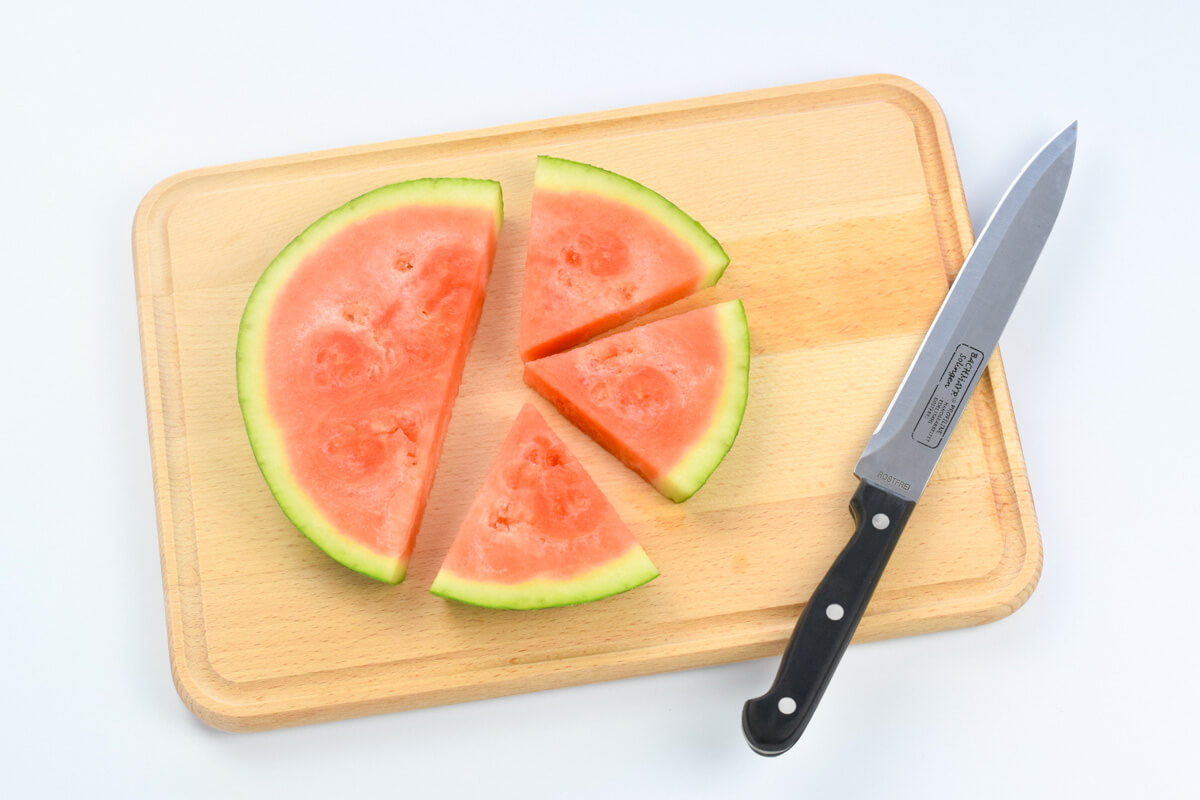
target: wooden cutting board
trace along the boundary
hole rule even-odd
[[[972,233],[945,119],[927,92],[903,78],[871,76],[684,101],[199,170],[170,177],[150,191],[138,210],[132,234],[172,673],[182,699],[204,721],[222,729],[246,731],[433,705],[779,654],[806,599],[852,531],[846,505],[857,482],[851,472],[971,244]],[[255,464],[239,415],[234,358],[238,321],[251,287],[269,260],[313,219],[370,188],[421,176],[474,176],[501,180],[507,212],[491,283],[407,581],[393,588],[355,574],[328,559],[293,528],[275,504]],[[544,153],[595,163],[644,182],[704,222],[733,259],[722,283],[651,317],[738,297],[745,301],[753,340],[749,405],[737,444],[705,488],[682,506],[668,501],[565,421],[523,385],[515,346],[535,155]],[[609,496],[661,570],[661,578],[636,591],[585,606],[532,612],[489,611],[443,601],[426,590],[515,413],[532,398]],[[858,629],[858,641],[966,626],[1002,618],[1025,602],[1040,573],[1041,551],[1031,496],[1001,361],[989,365]]]

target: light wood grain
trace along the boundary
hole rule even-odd
[[[896,386],[971,243],[971,231],[945,120],[927,92],[900,77],[872,76],[700,99],[201,170],[170,177],[146,195],[134,225],[134,253],[172,672],[183,701],[205,722],[229,730],[253,730],[438,704],[778,654],[811,590],[852,531],[846,505],[856,482],[850,469]],[[506,218],[488,296],[406,583],[392,588],[351,573],[316,550],[283,517],[255,466],[236,404],[234,352],[238,319],[252,285],[270,258],[315,217],[368,189],[402,179],[441,175],[495,178],[503,184]],[[726,247],[733,261],[721,284],[652,317],[740,296],[746,304],[753,344],[750,403],[739,439],[706,488],[683,506],[666,500],[553,412],[522,384],[516,341],[534,156],[543,153],[592,162],[643,181],[704,222]],[[663,574],[637,591],[582,607],[522,613],[467,608],[433,597],[426,590],[517,409],[532,398],[607,493]],[[1028,598],[1041,570],[1040,540],[1001,361],[994,358],[892,560],[855,640],[859,641],[976,624],[1004,617]]]

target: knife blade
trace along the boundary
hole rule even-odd
[[[998,342],[1000,336],[1058,217],[1072,169],[1077,137],[1077,123],[1073,122],[1034,155],[1006,192],[971,249],[906,374],[854,469],[860,483],[849,504],[856,530],[806,604],[783,655],[775,681],[766,694],[745,702],[742,718],[743,732],[752,750],[771,757],[785,752],[801,737],[864,612],[890,556]]]

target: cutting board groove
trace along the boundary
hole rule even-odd
[[[970,224],[945,119],[924,89],[895,76],[870,76],[698,99],[199,170],[171,177],[152,189],[139,208],[132,235],[172,673],[184,703],[206,723],[228,730],[254,730],[494,696],[778,654],[803,603],[852,530],[846,504],[854,487],[853,464],[902,375],[972,241]],[[272,256],[313,219],[364,191],[396,180],[441,175],[495,178],[504,186],[506,216],[488,296],[407,580],[392,588],[351,573],[322,555],[287,522],[257,471],[237,409],[234,362],[237,322],[251,287]],[[751,396],[742,431],[728,458],[703,490],[682,506],[666,501],[523,387],[515,344],[534,159],[541,152],[592,162],[645,182],[700,219],[724,243],[733,261],[721,284],[638,322],[737,297],[746,303],[752,338]],[[447,603],[426,590],[516,410],[531,398],[575,451],[652,555],[663,576],[642,589],[588,606],[533,612],[488,611]],[[856,642],[995,621],[1019,607],[1032,591],[1042,566],[1040,540],[1002,364],[994,356],[862,622]]]

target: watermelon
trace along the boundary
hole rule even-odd
[[[603,169],[574,161],[542,156],[537,161],[523,291],[519,344],[522,360],[536,359],[563,350],[656,308],[661,307],[717,282],[730,260],[720,245],[702,226],[662,196],[629,179]]]
[[[659,575],[655,567],[594,481],[532,405],[526,404],[515,420],[432,585],[433,594],[464,603],[493,608],[529,609],[578,604],[606,597],[640,586]]]
[[[668,497],[678,503],[692,496],[706,481],[730,449],[741,425],[748,394],[749,336],[744,307],[739,299],[670,317],[606,337],[573,350],[525,363],[524,381],[553,403],[565,416]]]
[[[422,179],[381,187],[351,201],[314,222],[279,253],[259,278],[244,309],[237,344],[237,380],[239,400],[253,453],[272,493],[290,520],[319,547],[342,564],[386,583],[402,581],[433,477],[466,356],[479,317],[502,218],[501,190],[494,181],[462,179]]]

